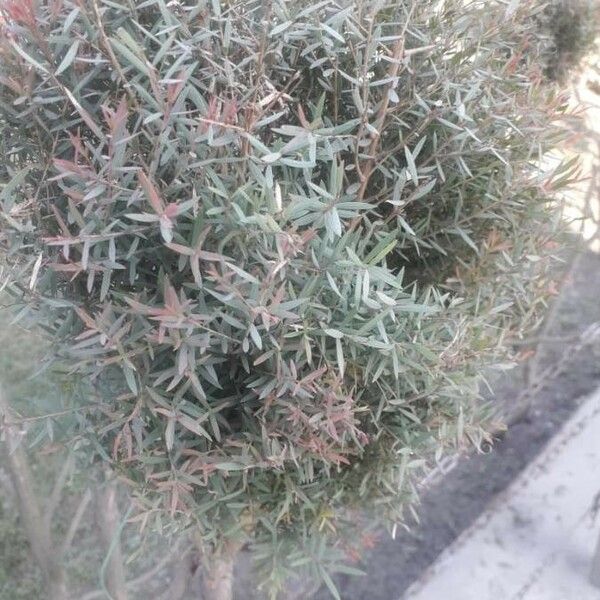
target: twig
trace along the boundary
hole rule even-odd
[[[117,488],[114,481],[107,481],[103,487],[97,493],[98,526],[100,537],[106,553],[100,572],[100,583],[104,587],[103,591],[108,594],[111,600],[127,600],[127,589],[124,570],[124,563],[120,541],[122,531],[126,518],[121,519],[117,501]]]
[[[180,538],[175,543],[168,553],[152,568],[128,582],[127,586],[133,588],[137,587],[153,578],[156,575],[166,566],[171,562],[177,554],[181,559],[190,552],[191,548],[188,548],[180,552],[180,547],[182,543],[182,539]]]
[[[92,498],[91,492],[88,488],[81,498],[75,513],[70,523],[69,527],[61,545],[61,555],[64,556],[72,544],[74,537],[79,527],[84,514]]]
[[[178,539],[169,552],[155,565],[147,571],[126,583],[127,589],[134,589],[150,580],[155,576],[163,569],[174,559],[176,555],[181,559],[187,555],[190,551],[190,548],[187,549],[180,553],[181,539]],[[102,590],[93,590],[83,595],[79,600],[95,600],[105,598],[105,592]]]
[[[112,65],[118,75],[125,90],[137,112],[141,115],[141,108],[135,94],[131,91],[129,83],[115,55],[102,23],[102,19],[98,5],[97,0],[93,0],[92,5],[100,38]]]
[[[207,118],[201,117],[195,117],[199,121],[211,125],[215,125],[221,128],[225,129],[229,129],[240,132],[240,133],[247,134],[247,130],[242,127],[227,123]]]
[[[580,351],[600,338],[600,321],[590,324],[579,337],[578,344],[566,348],[561,358],[536,376],[536,380],[527,387],[515,400],[517,408],[506,417],[505,424],[509,426],[519,421],[529,410],[533,396],[560,375],[568,364],[575,359]],[[464,449],[444,458],[420,483],[421,488],[429,487],[453,470],[459,463],[461,458],[466,454]]]
[[[379,145],[387,114],[390,100],[390,91],[396,85],[396,81],[399,73],[401,63],[401,59],[404,55],[404,43],[405,33],[412,14],[413,8],[407,18],[405,26],[394,46],[391,62],[387,75],[391,80],[387,87],[375,120],[375,128],[377,132],[372,139],[368,149],[368,158],[367,162],[362,169],[361,184],[357,196],[359,201],[363,200],[368,184],[374,168],[375,160],[375,156]]]
[[[41,570],[47,586],[46,597],[50,600],[67,600],[66,579],[64,570],[56,554],[52,551],[53,545],[50,530],[46,526],[35,492],[34,480],[28,458],[20,442],[19,434],[14,432],[14,427],[6,424],[5,417],[10,411],[10,406],[0,389],[0,416],[5,439],[4,448],[4,461],[12,481],[18,501],[18,508],[26,535],[34,558]]]
[[[48,502],[45,508],[44,521],[44,527],[51,530],[52,520],[61,500],[63,490],[65,486],[73,464],[73,455],[69,454],[64,462],[60,471],[56,479]]]

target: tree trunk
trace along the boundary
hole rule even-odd
[[[68,599],[65,573],[52,541],[50,523],[45,523],[42,514],[35,492],[32,475],[27,455],[20,444],[19,433],[15,430],[16,426],[10,424],[9,404],[0,389],[0,414],[5,438],[4,451],[5,459],[4,463],[8,469],[18,501],[18,509],[24,530],[34,558],[42,573],[47,590],[47,599],[52,600],[64,600]]]
[[[193,573],[192,565],[192,558],[189,552],[180,560],[176,562],[173,572],[173,576],[168,589],[162,598],[165,600],[180,600],[186,596]]]
[[[239,549],[238,546],[232,543],[227,543],[219,550],[212,552],[202,549],[202,588],[203,592],[202,596],[202,600],[232,600],[233,596],[233,571],[235,559]]]
[[[100,536],[104,550],[108,557],[105,572],[105,583],[112,600],[127,600],[127,591],[125,575],[123,566],[124,564],[120,541],[120,515],[117,503],[117,485],[113,482],[107,482],[98,492],[97,500],[98,510],[98,524]]]

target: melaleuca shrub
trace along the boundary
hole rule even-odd
[[[43,327],[52,340],[53,360],[92,388],[76,407],[88,445],[131,486],[139,520],[173,529],[194,526],[208,545],[251,544],[275,588],[297,567],[325,578],[354,547],[348,535],[365,509],[387,523],[401,522],[415,498],[415,483],[450,449],[486,439],[489,419],[479,400],[480,379],[490,366],[511,362],[511,343],[538,323],[546,294],[546,273],[557,221],[548,194],[570,177],[572,167],[540,174],[537,161],[556,140],[564,99],[542,85],[541,43],[530,18],[539,3],[456,0],[300,1],[201,1],[3,0],[0,48],[1,206],[4,263],[21,322]]]

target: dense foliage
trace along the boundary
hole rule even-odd
[[[563,81],[567,79],[572,69],[576,68],[584,56],[593,48],[600,24],[600,10],[597,3],[593,0],[552,0],[538,17],[542,28],[550,40],[545,53],[545,75],[554,80]]]
[[[0,91],[2,246],[24,322],[41,324],[51,337],[54,357],[95,390],[78,401],[79,424],[91,447],[131,485],[141,521],[181,527],[195,522],[206,540],[250,540],[276,586],[291,568],[307,567],[326,579],[341,553],[355,550],[343,537],[359,509],[374,508],[378,517],[398,523],[414,498],[414,481],[447,450],[467,440],[478,445],[485,436],[485,415],[477,396],[485,367],[510,360],[510,342],[537,324],[545,293],[544,274],[556,219],[548,204],[548,192],[569,178],[569,170],[539,175],[535,163],[558,136],[554,123],[564,101],[542,86],[541,48],[530,17],[544,7],[533,1],[425,0],[217,1],[2,0]]]

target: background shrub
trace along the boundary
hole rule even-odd
[[[274,590],[293,569],[306,568],[332,586],[329,575],[354,548],[344,535],[357,524],[357,510],[370,509],[388,523],[401,522],[415,497],[414,482],[449,448],[486,439],[489,416],[477,397],[485,368],[510,361],[510,343],[539,322],[546,285],[544,276],[557,218],[548,203],[548,192],[570,179],[573,164],[549,174],[538,173],[537,161],[560,135],[553,121],[562,114],[564,99],[542,86],[541,42],[530,17],[544,8],[536,2],[425,1],[221,2],[3,0],[0,48],[1,206],[3,250],[21,321],[41,324],[51,338],[53,360],[92,387],[75,404],[88,446],[132,487],[138,520],[168,529],[198,527],[205,543],[217,547],[250,541]]]
[[[567,78],[572,69],[576,68],[580,61],[593,47],[599,24],[599,14],[597,3],[589,0],[552,0],[542,14],[541,19],[542,30],[549,36],[549,43],[545,53],[546,66],[545,73],[551,80],[563,81]]]

